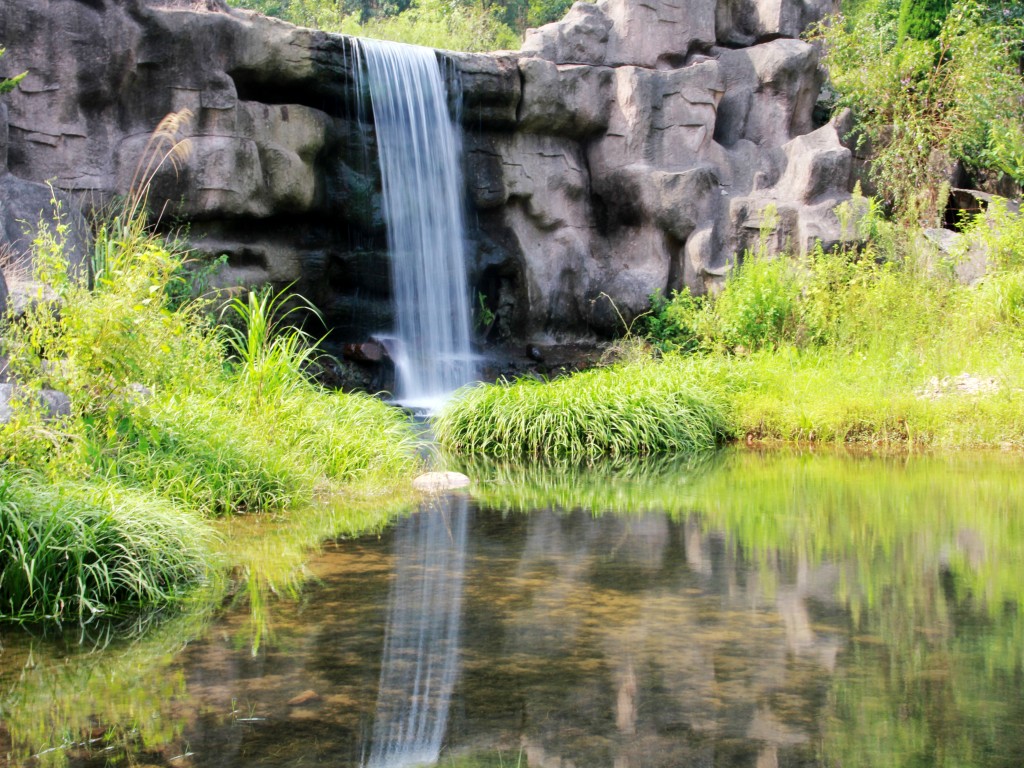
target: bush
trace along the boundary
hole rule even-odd
[[[455,51],[486,51],[506,49],[519,49],[520,37],[499,19],[498,10],[472,4],[451,3],[440,0],[413,0],[408,9],[394,16],[379,17],[363,21],[355,14],[343,17],[336,31],[351,35],[374,38]]]
[[[837,107],[852,107],[862,139],[871,142],[871,173],[874,181],[901,218],[932,223],[944,207],[949,163],[960,159],[970,167],[1017,173],[1016,157],[1024,157],[1024,144],[1018,128],[1024,120],[1024,80],[1020,77],[1019,64],[1024,41],[1024,22],[1012,14],[993,13],[983,0],[955,0],[936,35],[920,39],[905,39],[899,21],[899,6],[896,0],[878,0],[861,4],[852,15],[832,17],[810,33],[824,44],[824,61],[832,85],[838,94]],[[1013,178],[1024,184],[1024,176]]]
[[[660,292],[650,295],[651,307],[650,312],[641,318],[641,329],[646,338],[663,351],[695,352],[702,348],[711,336],[710,302],[706,296],[693,296],[687,286],[681,291],[674,291],[668,300]]]
[[[898,23],[898,35],[900,39],[909,38],[920,41],[933,39],[938,36],[943,22],[951,7],[951,0],[902,0],[900,4]]]

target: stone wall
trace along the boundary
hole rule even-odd
[[[461,83],[473,283],[498,316],[491,340],[577,339],[615,332],[620,322],[604,292],[627,318],[643,310],[652,290],[708,290],[721,281],[735,253],[751,244],[765,205],[776,205],[783,223],[777,239],[797,250],[841,238],[833,206],[847,196],[850,156],[833,125],[812,130],[811,115],[821,78],[814,47],[795,38],[804,25],[831,9],[831,0],[606,0],[576,4],[563,21],[530,32],[520,53],[441,55],[453,81]],[[390,283],[371,126],[358,119],[351,40],[208,3],[209,11],[134,0],[22,0],[0,6],[0,43],[9,47],[0,75],[30,71],[0,114],[0,159],[7,157],[0,185],[20,184],[23,192],[0,191],[0,207],[46,208],[45,181],[86,207],[101,205],[130,190],[152,130],[169,112],[189,110],[193,153],[180,169],[164,165],[154,178],[151,198],[165,228],[186,224],[190,242],[203,253],[229,255],[223,284],[289,283],[321,307],[340,342],[390,327]],[[22,231],[1,217],[0,239],[17,240]],[[10,220],[38,220],[31,210]]]

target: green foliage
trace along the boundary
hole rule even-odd
[[[796,320],[796,308],[799,290],[791,265],[782,258],[752,258],[741,263],[713,305],[720,339],[727,348],[750,350],[777,346],[794,333]]]
[[[455,0],[400,0],[396,2],[360,2],[329,0],[232,0],[232,4],[280,17],[295,24],[358,36],[389,40],[449,50],[468,51],[481,51],[519,48],[519,34],[508,26],[508,22],[515,22],[522,16],[517,8]]]
[[[697,352],[712,335],[711,326],[713,322],[708,296],[693,296],[687,286],[681,291],[674,291],[671,298],[667,299],[658,292],[651,295],[651,311],[642,318],[642,331],[653,344],[663,351]]]
[[[465,4],[443,0],[413,0],[408,9],[394,16],[384,16],[362,21],[355,15],[344,16],[336,30],[350,35],[382,39],[455,51],[483,51],[519,48],[519,36],[500,20],[498,10],[472,4]]]
[[[237,297],[232,299],[221,314],[223,320],[227,314],[232,322],[226,323],[223,328],[231,360],[245,388],[259,403],[307,383],[305,371],[318,358],[317,341],[299,327],[287,323],[288,318],[304,311],[319,317],[316,308],[300,297],[265,289],[258,292],[248,290],[245,301]]]
[[[5,79],[0,79],[0,96],[1,96],[15,89],[21,81],[28,73],[24,72],[14,77]],[[0,45],[0,58],[5,54],[5,49]]]
[[[994,198],[989,204],[985,212],[968,218],[961,222],[964,235],[960,256],[965,256],[968,249],[974,247],[982,249],[986,255],[988,271],[1002,273],[1024,269],[1024,217],[1020,213],[1009,210],[1006,199]]]
[[[832,85],[839,95],[837,106],[853,108],[862,140],[870,141],[872,156],[871,173],[878,187],[903,219],[933,221],[946,203],[943,188],[951,161],[961,160],[970,167],[994,169],[1009,174],[1019,183],[1024,183],[1024,175],[1017,176],[1024,147],[1019,127],[1024,119],[1024,83],[1018,70],[1024,42],[1024,23],[1016,15],[993,11],[983,0],[955,0],[935,37],[921,40],[904,38],[900,30],[898,4],[893,0],[862,3],[852,15],[832,18],[812,31],[812,37],[825,43],[825,62]]]
[[[996,199],[986,213],[964,222],[963,253],[983,248],[989,259],[989,273],[974,286],[958,285],[952,270],[959,256],[940,257],[922,244],[913,244],[904,229],[879,221],[876,206],[856,203],[854,207],[867,213],[857,223],[867,240],[861,247],[826,252],[818,246],[803,259],[750,260],[730,277],[718,298],[695,298],[684,292],[667,301],[656,296],[645,329],[651,342],[665,351],[687,353],[687,357],[668,356],[667,365],[684,365],[723,406],[738,435],[766,439],[967,445],[1024,444],[1024,399],[1014,383],[1024,372],[1024,219]]]
[[[898,19],[898,35],[901,40],[908,37],[920,41],[933,39],[938,36],[944,20],[949,12],[953,0],[901,0]]]
[[[101,484],[43,483],[37,478],[0,469],[0,615],[8,617],[81,617],[131,606],[159,604],[180,597],[184,589],[205,576],[210,532],[204,525],[160,499]]]
[[[769,255],[768,241],[779,221],[774,207],[770,206],[763,211],[757,251],[746,251],[733,270],[723,290],[714,300],[705,296],[694,298],[687,289],[676,293],[667,301],[659,295],[652,296],[652,311],[646,319],[645,330],[652,342],[664,350],[691,352],[700,349],[726,349],[744,352],[778,345],[793,336],[798,324],[797,307],[800,289],[796,275],[789,260]]]
[[[681,369],[650,361],[596,369],[548,382],[527,379],[471,387],[462,391],[436,419],[434,426],[435,437],[443,448],[456,454],[519,458],[542,458],[570,462],[661,453],[696,452],[711,449],[721,441],[726,431],[725,420],[715,401],[700,391]]]
[[[177,566],[206,554],[188,535],[195,516],[278,510],[339,489],[368,492],[396,486],[416,468],[412,430],[401,413],[370,397],[328,393],[309,380],[304,369],[318,356],[315,340],[289,322],[304,303],[264,291],[233,300],[224,310],[236,323],[222,330],[212,326],[208,301],[188,299],[180,286],[188,253],[156,236],[146,223],[145,188],[132,194],[118,213],[96,224],[90,283],[86,273],[70,269],[66,255],[67,224],[61,219],[40,228],[33,251],[38,298],[21,319],[4,321],[3,345],[23,394],[13,403],[14,417],[0,428],[0,471],[28,470],[13,481],[12,513],[0,506],[12,545],[22,541],[25,554],[5,576],[11,610],[27,616],[109,609],[114,602],[143,603],[170,599],[206,572]],[[138,578],[138,592],[131,592],[115,574],[137,561],[148,569],[148,549],[164,545],[132,532],[146,522],[171,528],[181,525],[177,556],[161,555],[178,575],[160,582],[162,591]],[[161,124],[165,136],[177,144],[151,146],[153,162],[142,162],[136,176],[144,186],[162,161],[180,159],[180,115]],[[71,398],[71,417],[49,421],[37,393],[54,387]],[[94,581],[64,569],[73,550],[31,544],[42,537],[51,542],[74,536],[83,541],[74,566]],[[19,509],[32,511],[30,516],[14,516]]]
[[[535,27],[560,20],[568,11],[576,0],[533,0],[529,4],[529,9],[527,17],[528,26]]]

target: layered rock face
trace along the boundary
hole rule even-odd
[[[762,211],[773,204],[782,219],[774,241],[797,251],[842,237],[832,208],[847,196],[850,156],[832,124],[812,131],[811,115],[821,78],[814,49],[795,35],[831,8],[832,0],[606,0],[575,5],[564,20],[529,33],[521,52],[487,55],[439,54],[462,98],[457,110],[465,129],[465,175],[470,214],[471,282],[497,316],[491,339],[583,338],[622,330],[608,295],[626,319],[645,309],[650,292],[684,287],[703,292],[720,282],[734,256],[756,239]],[[0,43],[8,46],[0,76],[30,70],[0,116],[0,159],[7,157],[2,184],[50,182],[86,207],[103,204],[137,184],[151,132],[168,112],[191,115],[191,155],[179,169],[165,163],[154,175],[151,198],[164,227],[187,225],[189,241],[202,253],[229,255],[222,284],[289,283],[319,306],[339,341],[356,341],[391,326],[389,276],[372,126],[361,116],[354,69],[359,66],[351,40],[244,12],[201,11],[135,0],[21,0],[0,6]],[[34,220],[38,200],[0,189],[0,212],[14,200],[25,209],[11,220]],[[15,240],[22,232],[3,231],[0,239]]]
[[[757,242],[764,211],[772,205],[780,218],[771,246],[794,253],[804,252],[820,239],[826,247],[843,238],[833,208],[848,197],[851,156],[834,124],[813,130],[812,115],[822,79],[815,47],[796,38],[802,29],[834,8],[831,0],[766,2],[602,0],[596,4],[577,3],[562,21],[530,32],[516,61],[522,81],[514,131],[479,131],[469,138],[470,181],[476,208],[495,210],[505,230],[505,251],[519,261],[490,269],[522,279],[518,295],[497,303],[516,314],[512,326],[529,336],[542,337],[571,329],[576,333],[612,333],[647,306],[649,293],[687,288],[699,294],[718,286],[736,256]]]

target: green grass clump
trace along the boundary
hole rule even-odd
[[[206,577],[211,532],[202,522],[154,496],[136,493],[111,485],[66,483],[51,485],[24,474],[4,472],[0,476],[0,615],[11,618],[78,617],[125,608],[164,603],[179,598],[185,589]]]
[[[685,369],[650,361],[590,370],[577,375],[548,382],[526,379],[467,388],[439,416],[434,427],[436,438],[443,448],[456,454],[502,457],[536,457],[572,461],[645,455],[666,452],[694,452],[712,449],[726,434],[725,417],[715,401],[696,387]]]

